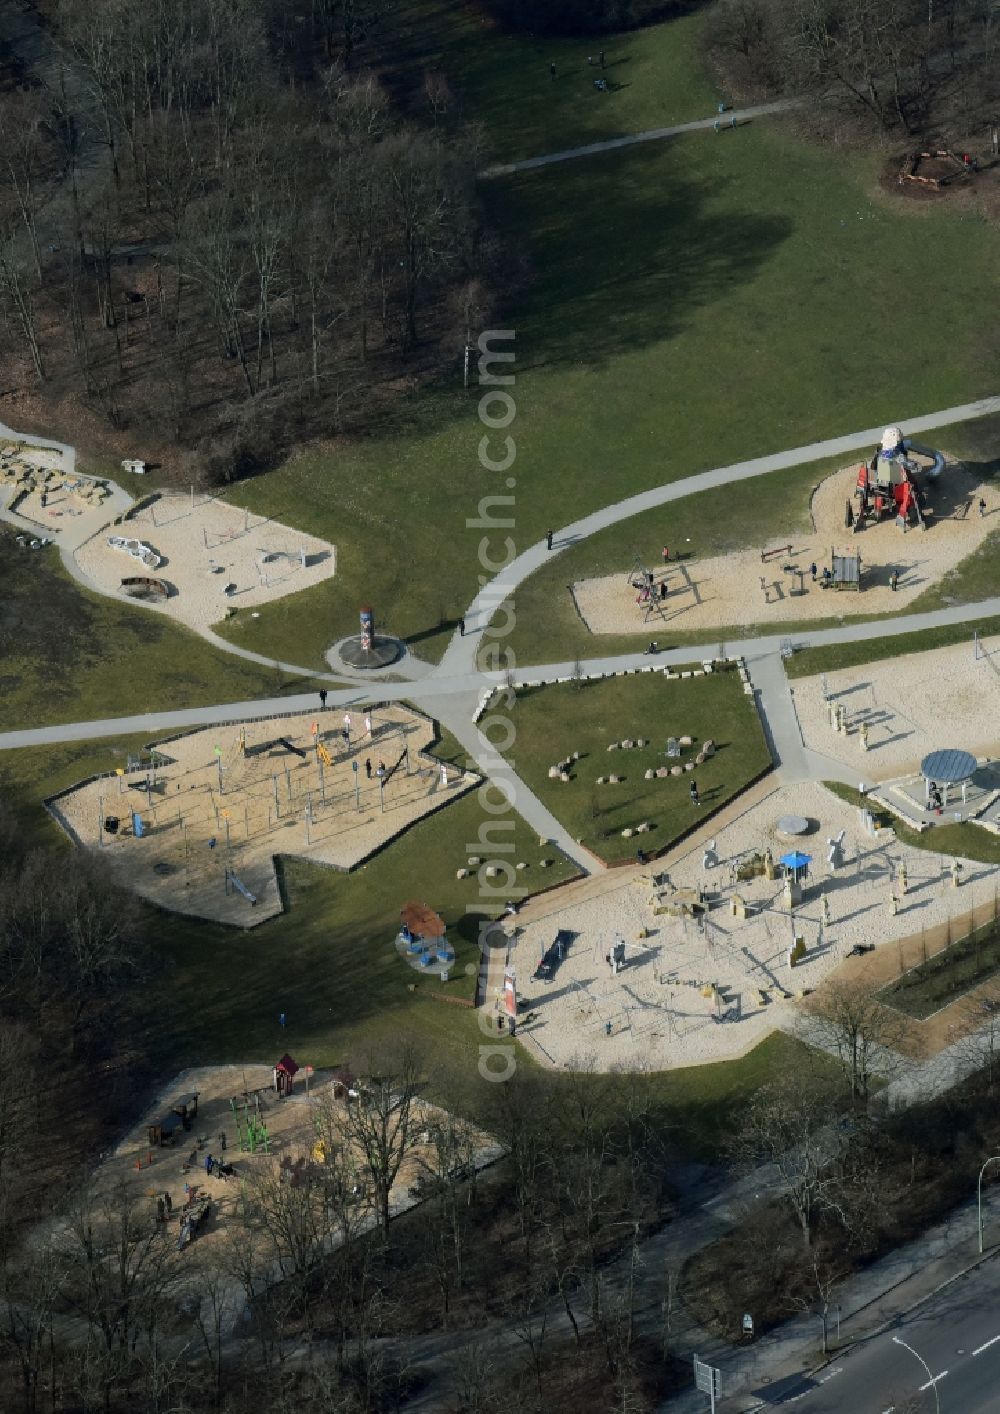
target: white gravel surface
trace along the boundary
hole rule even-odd
[[[206,629],[224,618],[229,607],[244,609],[267,603],[331,578],[337,569],[334,545],[212,497],[177,495],[160,499],[118,525],[104,528],[76,550],[76,561],[81,571],[101,591],[121,598],[121,578],[150,573],[169,584],[173,594],[161,603],[145,605],[197,629]],[[159,569],[146,571],[127,555],[107,543],[112,534],[136,538],[150,546],[162,559]],[[304,568],[299,553],[307,557]]]
[[[703,884],[717,895],[704,935],[693,921],[652,915],[649,884],[623,884],[571,908],[560,908],[558,890],[551,897],[551,911],[525,926],[511,951],[524,1013],[534,1011],[538,1019],[519,1028],[536,1042],[550,1062],[562,1066],[591,1063],[601,1070],[645,1067],[665,1069],[727,1059],[745,1053],[776,1028],[794,1028],[797,1000],[780,1000],[777,984],[792,993],[817,986],[857,943],[884,946],[963,913],[995,887],[1000,870],[964,860],[964,885],[954,889],[948,860],[901,844],[886,830],[874,839],[864,834],[854,810],[814,782],[782,787],[717,835],[719,867],[703,873],[700,847],[670,871],[671,881],[681,887]],[[793,926],[781,900],[782,884],[762,878],[732,886],[730,863],[742,851],[771,849],[776,858],[794,846],[776,834],[775,821],[787,814],[804,815],[818,826],[798,844],[812,858],[811,879],[795,918],[795,930],[808,944],[807,960],[791,970],[786,961]],[[533,981],[535,966],[560,929],[574,934],[564,961],[551,982]],[[738,1022],[713,1021],[714,1004],[700,993],[705,984],[716,984],[742,1012]],[[846,829],[843,867],[834,874],[827,865],[826,839]],[[909,887],[896,916],[890,912],[889,895],[901,861],[906,863]],[[627,965],[614,977],[604,958],[619,935],[628,943]],[[729,902],[734,892],[762,910],[745,922],[732,915]],[[829,896],[832,921],[822,928],[821,894]],[[756,989],[767,990],[773,1000],[761,1005]],[[652,930],[648,940],[637,937],[643,927]]]
[[[826,674],[826,682],[831,701],[847,708],[850,731],[846,736],[831,729],[821,675],[792,682],[794,704],[806,746],[824,755],[857,767],[859,780],[874,782],[916,770],[922,757],[932,750],[952,747],[967,750],[981,757],[1000,755],[1000,636],[982,640],[976,660],[970,625],[968,643],[897,657]],[[868,724],[868,751],[862,750],[858,726]]]

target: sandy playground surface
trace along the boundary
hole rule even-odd
[[[337,567],[335,546],[264,517],[256,516],[215,497],[201,495],[165,494],[118,524],[103,528],[75,551],[80,570],[101,592],[122,598],[121,581],[124,577],[150,575],[165,582],[171,590],[168,599],[148,604],[195,629],[205,629],[224,618],[228,607],[248,608],[275,600],[333,577]],[[157,569],[147,569],[123,551],[108,544],[111,535],[137,539],[155,551],[162,561]]]
[[[64,534],[75,538],[96,532],[109,518],[105,505],[109,492],[104,482],[65,470],[63,454],[55,449],[35,447],[0,439],[0,515],[28,536],[57,540]]]
[[[203,1258],[228,1237],[238,1238],[243,1229],[238,1203],[243,1181],[255,1173],[283,1168],[293,1183],[296,1166],[314,1161],[316,1107],[329,1103],[331,1074],[318,1072],[310,1080],[308,1098],[301,1069],[292,1096],[279,1100],[273,1089],[271,1066],[261,1064],[201,1068],[180,1073],[159,1095],[156,1102],[95,1171],[89,1188],[93,1196],[110,1193],[121,1183],[149,1204],[150,1222],[156,1221],[156,1197],[169,1192],[174,1211],[166,1233],[176,1235],[188,1187],[196,1198],[209,1197],[212,1206],[205,1226],[190,1250]],[[446,1112],[419,1100],[414,1113],[420,1140],[406,1158],[392,1191],[391,1207],[394,1214],[413,1206],[417,1198],[409,1190],[436,1160],[427,1127],[443,1121]],[[150,1149],[147,1126],[167,1113],[180,1097],[198,1093],[198,1112],[189,1131],[178,1129],[172,1144]],[[240,1151],[236,1116],[231,1101],[242,1111],[247,1102],[253,1114],[257,1096],[268,1135],[269,1153]],[[502,1150],[486,1133],[469,1128],[469,1144],[477,1169],[494,1161]],[[233,1177],[208,1176],[203,1165],[209,1153],[232,1164]],[[220,1135],[226,1134],[226,1151],[221,1150]],[[301,1067],[306,1058],[295,1056]]]
[[[793,697],[805,745],[822,754],[857,767],[859,780],[882,780],[918,768],[920,760],[930,751],[950,747],[967,750],[980,757],[1000,755],[1000,637],[982,639],[977,661],[969,625],[969,642],[826,673],[826,688],[831,701],[846,706],[850,729],[847,737],[831,729],[821,675],[793,681]],[[868,751],[861,750],[858,727],[864,722],[868,728]]]
[[[344,718],[340,711],[264,720],[197,731],[163,744],[154,774],[146,759],[133,770],[76,786],[49,803],[53,815],[79,844],[99,848],[136,893],[169,910],[249,927],[283,911],[274,866],[275,855],[293,855],[345,870],[355,867],[380,846],[435,809],[453,801],[479,781],[477,776],[448,767],[446,784],[440,763],[423,754],[435,739],[432,721],[408,709],[394,706],[372,714],[372,739],[365,734],[363,712],[352,713],[352,745],[346,750],[342,735]],[[376,771],[381,761],[389,772],[400,763],[385,785],[383,811]],[[332,764],[321,763],[312,730],[313,723],[319,727],[318,741],[332,757]],[[140,816],[144,834],[136,838],[131,823],[132,810]],[[114,835],[101,826],[110,815],[121,823]],[[230,870],[256,902],[230,884]],[[240,731],[245,732],[246,756],[240,750]]]
[[[968,912],[992,893],[1000,876],[998,868],[963,860],[963,885],[953,887],[949,860],[899,843],[889,830],[866,836],[855,811],[815,782],[780,787],[715,836],[720,865],[705,872],[699,847],[668,869],[670,884],[682,888],[706,887],[712,902],[704,923],[652,912],[654,864],[644,878],[625,880],[571,906],[559,903],[573,885],[525,904],[511,952],[521,1006],[518,1036],[543,1059],[554,1065],[666,1069],[742,1056],[775,1029],[795,1030],[798,1011],[795,993],[816,988],[857,944],[873,943],[879,949]],[[795,917],[795,930],[807,943],[806,959],[792,969],[787,963],[793,925],[782,901],[782,883],[761,877],[735,883],[732,871],[736,857],[769,847],[776,859],[796,846],[812,857],[809,883]],[[535,966],[560,929],[568,936],[565,957],[551,981],[534,981]],[[813,831],[796,842],[778,836],[776,821],[789,813],[814,821]],[[827,840],[844,830],[843,866],[834,872],[827,863]],[[890,912],[889,895],[904,861],[909,883],[895,916]],[[618,937],[626,942],[626,966],[614,976],[605,958]],[[747,920],[733,916],[731,900],[735,893],[754,908]],[[822,921],[822,895],[830,902],[830,922]]]
[[[844,528],[845,501],[853,500],[858,461],[823,480],[810,503],[814,534],[782,534],[779,529],[765,547],[708,558],[647,567],[654,571],[657,596],[652,614],[636,602],[637,595],[623,566],[622,573],[575,582],[570,588],[583,621],[593,633],[623,633],[670,627],[688,630],[899,612],[976,550],[991,531],[1000,528],[1000,492],[990,483],[983,484],[952,462],[929,487],[926,531],[911,525],[904,533],[890,517],[855,534]],[[810,581],[810,565],[829,566],[831,552],[861,551],[863,592],[826,590]],[[791,543],[791,550],[761,562],[761,551]],[[976,504],[982,495],[987,504],[986,515],[980,518]],[[660,582],[666,581],[668,592],[664,601],[658,598]],[[889,585],[893,570],[900,576],[896,592]]]

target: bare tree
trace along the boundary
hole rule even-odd
[[[889,1075],[899,1066],[901,1058],[898,1049],[906,1034],[906,1020],[902,1014],[881,1002],[863,981],[833,981],[825,985],[809,998],[806,1004],[803,1031],[806,1040],[837,1057],[853,1098],[867,1101],[874,1074]]]
[[[418,1141],[417,1119],[414,1110],[420,1079],[419,1062],[415,1051],[405,1046],[395,1057],[370,1056],[364,1068],[360,1096],[357,1100],[345,1101],[335,1114],[341,1147],[351,1147],[360,1157],[360,1164],[373,1193],[375,1211],[384,1243],[388,1244],[392,1190],[403,1163]]]
[[[815,1216],[839,1200],[840,1177],[835,1165],[841,1148],[830,1087],[811,1075],[794,1072],[758,1090],[746,1106],[734,1145],[736,1156],[748,1167],[764,1164],[774,1166],[779,1194],[791,1209],[799,1225],[804,1246],[811,1247]]]

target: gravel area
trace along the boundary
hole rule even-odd
[[[119,833],[100,832],[104,855],[139,895],[173,911],[249,927],[283,911],[273,863],[276,854],[293,855],[346,870],[352,868],[419,819],[478,783],[478,777],[449,767],[447,785],[442,779],[440,763],[422,754],[435,740],[432,721],[406,708],[395,706],[374,713],[372,740],[363,735],[363,714],[353,714],[354,745],[345,752],[340,713],[267,719],[244,724],[247,747],[264,746],[257,754],[242,756],[237,725],[196,731],[162,746],[167,760],[157,768],[155,785],[147,798],[145,769],[123,778],[107,777],[76,787],[53,802],[53,814],[75,840],[90,848],[98,848],[100,822],[110,815],[120,819]],[[380,760],[391,770],[407,745],[411,770],[402,765],[385,787],[383,811],[376,773]],[[311,729],[315,720],[334,763],[320,769]],[[232,870],[257,901],[226,885],[226,867]],[[130,823],[132,809],[141,815],[145,834],[136,839]],[[305,759],[279,744],[282,738],[307,753]],[[220,769],[215,747],[221,750],[223,793],[219,792]],[[365,764],[369,759],[374,773],[369,780]]]
[[[806,746],[824,755],[857,767],[859,779],[874,782],[916,770],[922,757],[935,748],[958,747],[981,757],[1000,755],[1000,636],[981,640],[979,659],[975,658],[970,625],[969,642],[839,670],[825,675],[830,700],[847,708],[850,730],[847,737],[831,729],[822,676],[797,679],[792,685],[794,703]],[[858,728],[864,722],[868,729],[868,751],[863,751]]]
[[[80,571],[102,592],[122,598],[121,578],[149,574],[166,582],[172,591],[165,601],[147,605],[196,629],[206,629],[224,618],[229,606],[244,609],[272,601],[331,578],[336,572],[336,550],[331,544],[212,497],[179,495],[162,497],[118,525],[104,527],[75,552]],[[126,553],[107,544],[112,535],[138,539],[153,549],[162,561],[157,569],[146,569]]]
[[[891,518],[854,534],[844,528],[845,503],[853,498],[858,462],[827,477],[815,491],[810,508],[814,533],[776,531],[766,547],[654,567],[657,597],[661,581],[666,580],[668,594],[648,617],[625,573],[579,581],[571,585],[578,611],[589,629],[596,634],[631,632],[664,625],[685,629],[755,625],[901,611],[928,587],[941,581],[962,560],[974,552],[990,532],[1000,527],[1000,492],[993,483],[982,483],[952,462],[931,487],[927,531],[911,527],[904,533]],[[825,590],[811,581],[810,567],[814,562],[820,571],[830,563],[831,549],[861,551],[863,592]],[[791,549],[762,563],[761,551],[790,544]],[[983,496],[988,512],[981,518],[975,505]],[[898,589],[892,590],[889,576],[898,573]],[[785,566],[801,569],[802,575],[785,571]]]
[[[749,1050],[775,1029],[794,1029],[798,992],[816,987],[858,943],[882,947],[966,912],[1000,880],[997,868],[963,860],[963,885],[955,889],[947,860],[899,843],[889,830],[873,838],[864,834],[855,811],[814,782],[781,787],[716,835],[719,866],[704,872],[700,847],[670,869],[670,881],[680,888],[704,885],[713,899],[703,932],[695,921],[652,914],[650,882],[616,884],[612,875],[606,891],[563,909],[556,890],[541,915],[535,910],[511,946],[523,1019],[518,1033],[530,1038],[553,1065],[664,1069],[734,1058]],[[793,929],[779,882],[760,877],[733,885],[731,871],[734,858],[747,851],[771,849],[775,859],[795,846],[777,834],[776,821],[783,815],[803,815],[816,824],[796,845],[812,857],[811,876],[794,920],[795,933],[805,939],[808,954],[794,969],[787,964]],[[560,929],[571,935],[564,959],[551,982],[534,981],[534,968]],[[909,887],[895,915],[890,912],[890,891],[901,862],[905,862]],[[834,872],[827,863],[827,840],[844,829],[843,866]],[[615,977],[604,958],[619,937],[627,943],[626,965]],[[730,899],[736,893],[756,910],[746,921],[733,916]],[[717,1000],[702,991],[714,985],[723,998],[720,1008],[738,1019],[716,1022]],[[829,900],[830,921],[822,922],[822,896]]]

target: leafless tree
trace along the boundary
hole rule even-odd
[[[758,1090],[746,1106],[734,1145],[736,1155],[745,1166],[772,1165],[777,1176],[777,1189],[798,1222],[805,1248],[811,1247],[815,1215],[839,1201],[840,1178],[835,1164],[842,1148],[829,1086],[809,1074],[792,1073]]]
[[[836,1056],[849,1086],[852,1097],[864,1101],[868,1099],[873,1078],[876,1073],[884,1076],[892,1073],[900,1063],[899,1047],[906,1036],[906,1019],[902,1014],[881,1002],[867,985],[860,981],[834,981],[825,985],[809,998],[806,1005],[803,1033],[807,1041]]]

